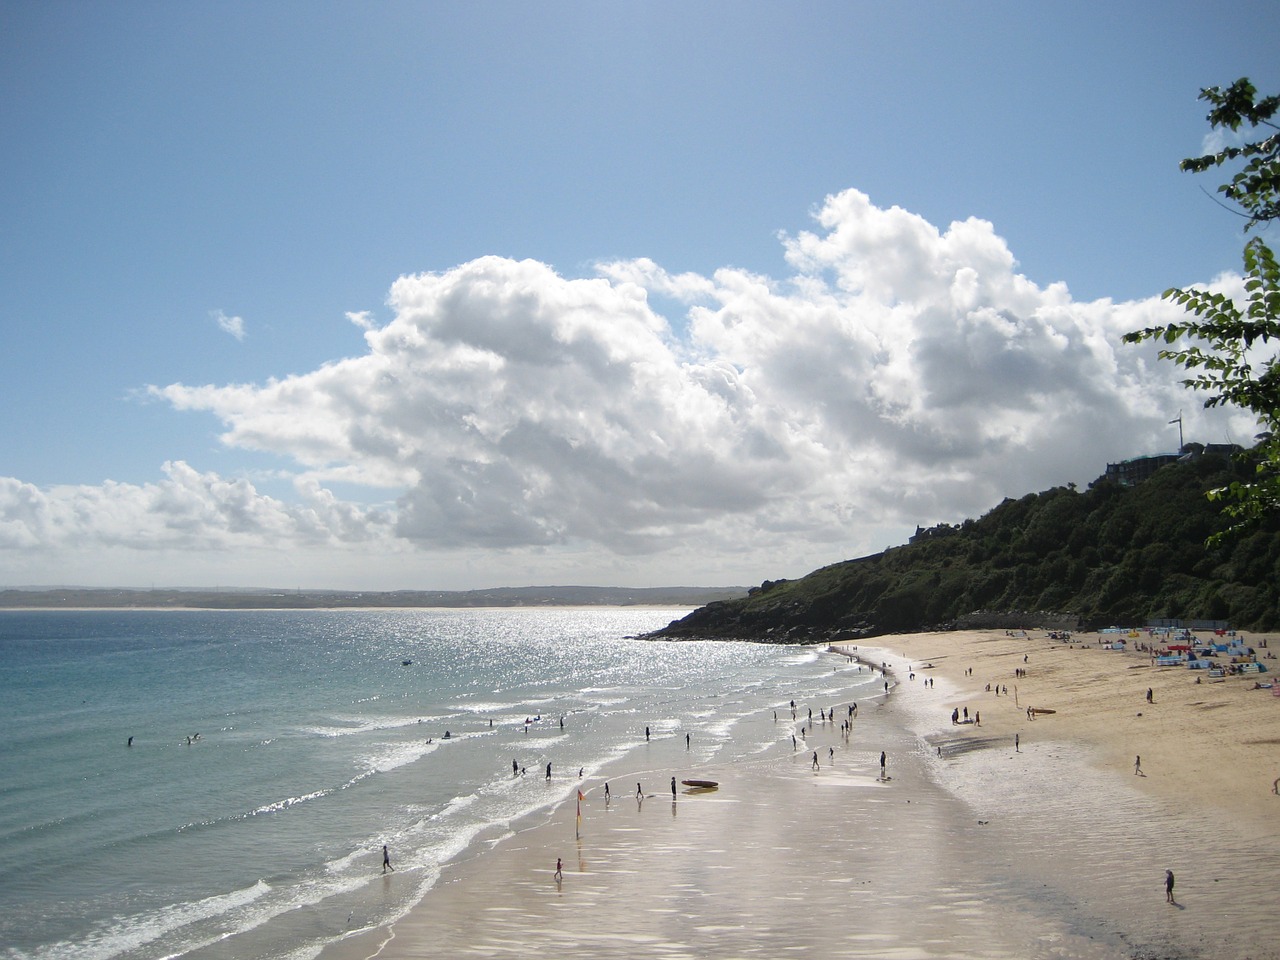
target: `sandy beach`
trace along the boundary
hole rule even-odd
[[[1197,670],[1152,667],[1146,653],[1101,650],[1096,634],[1051,641],[1045,632],[970,631],[880,638],[844,652],[886,670],[891,692],[860,702],[847,737],[848,703],[801,704],[794,724],[788,707],[757,721],[777,727],[778,746],[753,761],[716,768],[683,769],[684,744],[673,738],[647,752],[643,769],[610,771],[608,804],[600,780],[582,782],[581,820],[572,802],[449,865],[418,907],[391,927],[365,931],[326,950],[326,960],[439,956],[509,956],[778,957],[813,952],[837,957],[950,958],[1280,958],[1280,916],[1276,887],[1280,856],[1280,798],[1271,791],[1280,770],[1280,698],[1253,686],[1273,673],[1196,684]],[[713,791],[669,787],[672,776],[718,780]],[[1165,902],[1165,870],[1175,873],[1174,903]],[[967,712],[972,723],[952,724],[952,711]],[[1028,706],[1056,711],[1029,719]],[[413,879],[389,874],[386,887]]]

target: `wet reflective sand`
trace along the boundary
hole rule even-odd
[[[1153,786],[1107,760],[1122,746],[1082,741],[1043,721],[1027,726],[1022,705],[981,700],[982,728],[949,726],[949,706],[974,695],[958,668],[933,673],[933,686],[907,679],[914,660],[886,646],[883,655],[899,682],[888,701],[864,702],[847,741],[836,722],[816,725],[796,751],[781,749],[752,762],[697,772],[722,784],[711,793],[683,789],[672,803],[667,770],[632,771],[615,777],[613,801],[605,806],[601,783],[586,783],[580,827],[571,802],[548,822],[525,827],[492,849],[446,868],[442,881],[413,913],[389,929],[365,933],[330,951],[332,957],[500,956],[770,958],[805,955],[880,958],[1263,958],[1280,956],[1276,882],[1280,872],[1280,836],[1252,802],[1238,818]],[[1162,880],[1168,867],[1177,874],[1176,903],[1166,904]],[[653,794],[640,803],[626,791],[640,778]],[[888,754],[888,780],[879,779],[881,750]],[[565,862],[562,881],[553,878],[557,856]],[[1017,750],[1010,731],[1022,731]],[[1163,745],[1151,757],[1173,753]]]

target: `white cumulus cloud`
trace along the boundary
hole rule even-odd
[[[687,571],[696,556],[717,557],[702,569],[752,569],[757,579],[882,548],[915,526],[980,514],[1004,497],[1100,475],[1107,461],[1174,448],[1169,420],[1184,408],[1188,439],[1249,441],[1253,424],[1226,411],[1209,416],[1152,348],[1121,345],[1122,333],[1178,315],[1161,300],[1076,302],[1061,283],[1041,288],[1018,273],[1015,258],[990,223],[974,218],[939,228],[900,208],[880,208],[855,189],[826,198],[809,230],[781,237],[790,275],[778,279],[726,267],[709,276],[670,273],[649,259],[602,263],[591,278],[565,278],[543,262],[484,257],[447,270],[400,277],[389,291],[390,322],[378,327],[367,312],[347,314],[364,331],[365,353],[263,384],[163,386],[151,390],[178,410],[210,411],[224,424],[223,444],[287,458],[297,469],[298,504],[287,504],[178,462],[157,485],[37,490],[13,480],[0,488],[0,545],[22,550],[75,535],[220,548],[241,540],[333,545],[370,540],[481,557],[487,551],[556,569],[554,558],[572,556],[576,574],[638,557],[668,557],[686,566],[663,580],[724,580]],[[361,485],[396,507],[386,512],[343,502],[328,489],[337,483]],[[659,314],[653,301],[681,304],[678,318]]]
[[[61,549],[71,544],[151,549],[211,550],[279,543],[297,546],[324,546],[365,541],[380,536],[390,519],[376,511],[337,502],[331,493],[304,479],[297,484],[298,502],[288,503],[262,494],[246,479],[229,480],[212,473],[201,473],[182,461],[164,463],[161,481],[138,485],[109,482],[103,485],[57,486],[44,490],[11,478],[0,478],[0,548]]]

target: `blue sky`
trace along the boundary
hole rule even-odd
[[[1198,89],[1249,75],[1263,92],[1280,91],[1275,4],[1101,3],[29,3],[0,1],[0,290],[5,348],[0,354],[0,584],[255,585],[389,589],[536,583],[755,583],[899,543],[919,524],[959,520],[1035,489],[1096,478],[1108,461],[1176,446],[1168,420],[1185,408],[1188,439],[1249,441],[1250,423],[1208,417],[1152,354],[1118,344],[1119,332],[1164,317],[1158,293],[1239,270],[1241,222],[1209,199],[1217,179],[1179,173],[1177,160],[1200,151],[1207,131]]]

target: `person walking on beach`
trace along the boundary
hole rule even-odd
[[[1015,732],[1015,752],[1020,752],[1020,735]]]
[[[604,788],[604,796],[606,804],[608,804],[610,800],[610,790],[609,783],[605,781]]]
[[[556,868],[554,875],[554,879],[558,884],[562,879],[562,858],[558,857],[557,859]]]
[[[1141,768],[1140,755],[1135,756],[1134,773],[1136,775],[1143,775]]]
[[[686,733],[686,749],[687,751],[691,749],[691,734]]]
[[[1171,903],[1175,903],[1174,894],[1175,877],[1172,871],[1167,869],[1166,871],[1165,878],[1166,902]]]
[[[887,758],[886,754],[883,750],[880,756],[881,778],[882,780],[886,778],[886,768]]]
[[[385,843],[382,848],[383,860],[382,868],[383,875],[390,869],[393,873],[395,868],[390,864],[388,847]]]
[[[820,768],[818,756],[816,749],[813,753],[811,766],[813,770],[819,770]]]
[[[673,776],[671,779],[670,784],[673,803],[676,802],[677,796],[677,789],[676,778]]]

